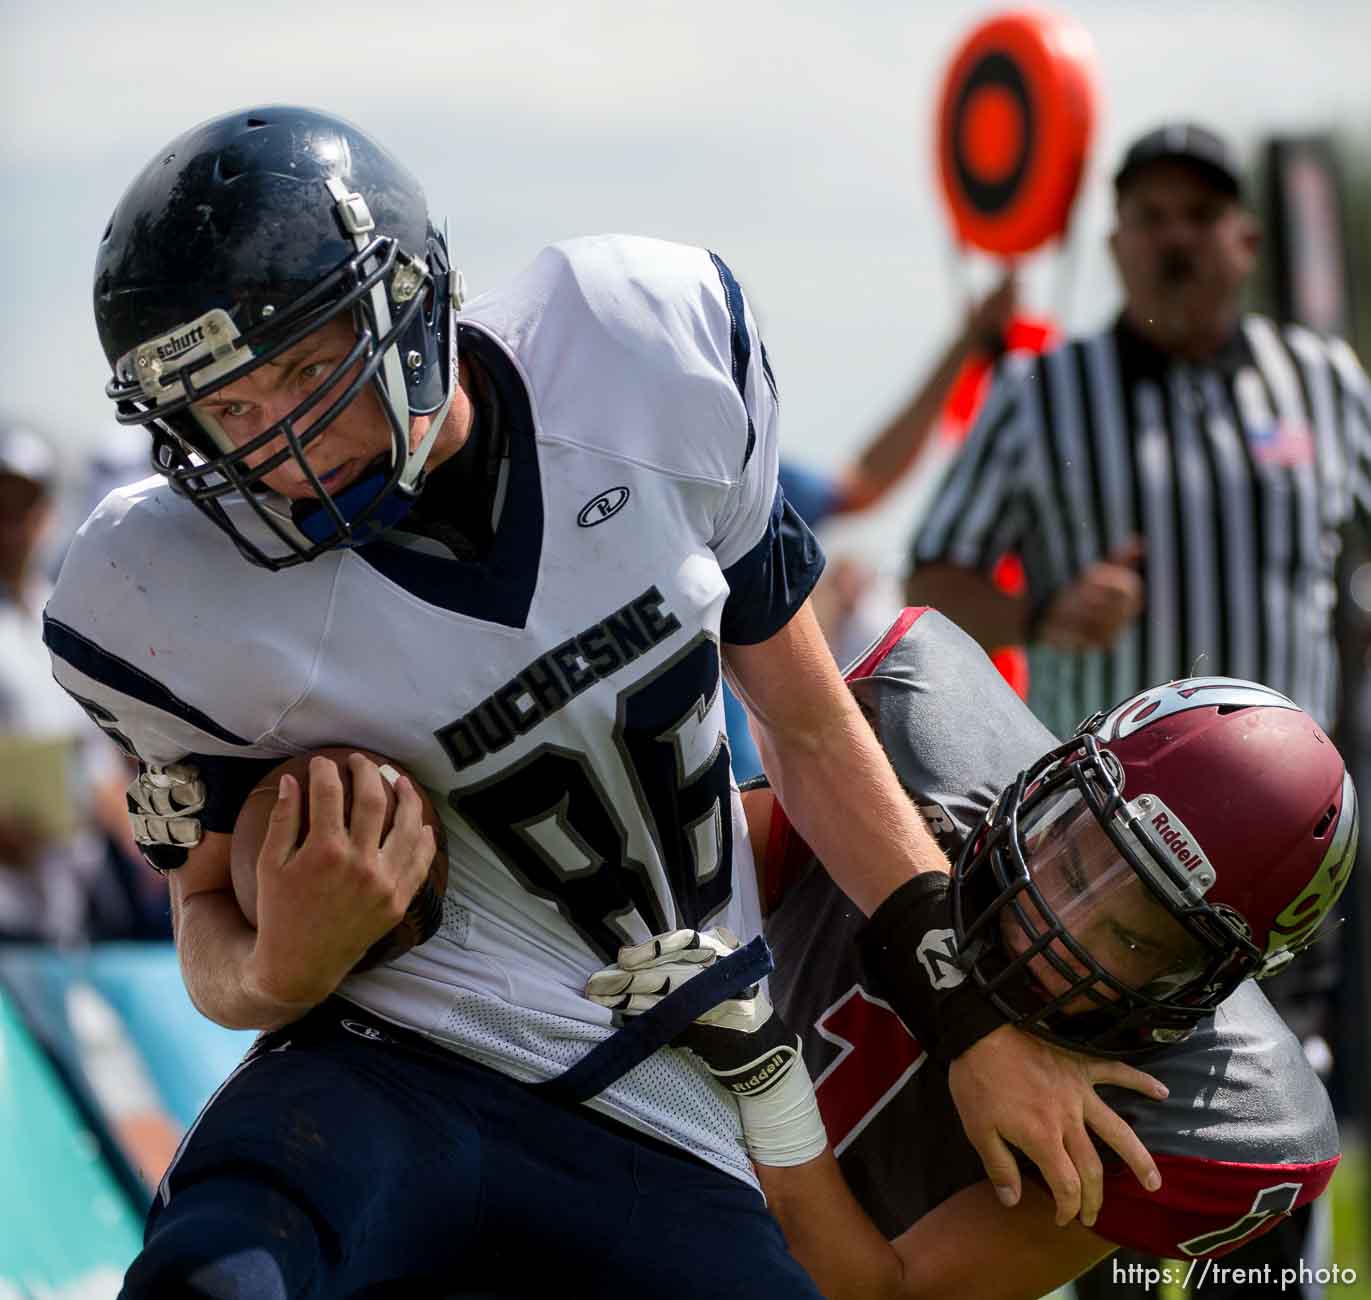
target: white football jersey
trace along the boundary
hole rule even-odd
[[[612,1031],[610,1015],[581,996],[587,974],[612,961],[618,946],[673,927],[724,923],[746,939],[761,929],[753,868],[725,738],[719,639],[758,640],[785,624],[817,575],[818,563],[767,607],[724,611],[730,580],[764,565],[778,526],[776,400],[753,320],[727,267],[706,251],[637,238],[600,237],[549,247],[507,290],[477,299],[460,315],[462,345],[492,380],[511,443],[501,514],[488,555],[463,564],[429,540],[400,533],[276,573],[250,565],[199,512],[156,478],[111,494],[78,534],[48,610],[46,635],[60,682],[146,763],[282,756],[345,743],[387,754],[425,785],[447,826],[451,867],[442,928],[432,940],[385,967],[346,980],[342,996],[524,1081],[558,1075]],[[589,1104],[751,1180],[732,1104],[691,1055],[664,1048]],[[240,502],[244,530],[261,526]]]

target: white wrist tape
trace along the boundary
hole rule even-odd
[[[760,1094],[737,1096],[745,1141],[751,1158],[758,1164],[787,1167],[806,1163],[823,1153],[828,1144],[814,1089],[803,1060],[797,1055],[778,1081]]]

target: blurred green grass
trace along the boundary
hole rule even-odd
[[[1343,1158],[1332,1180],[1330,1191],[1333,1201],[1334,1238],[1333,1253],[1335,1263],[1345,1269],[1356,1270],[1356,1283],[1328,1288],[1329,1300],[1371,1300],[1371,1163],[1364,1134],[1361,1141],[1347,1139]]]

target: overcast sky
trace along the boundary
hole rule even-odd
[[[110,423],[88,297],[96,241],[123,187],[162,144],[196,121],[248,103],[299,102],[327,107],[357,121],[395,151],[425,182],[434,215],[449,218],[454,253],[473,291],[496,285],[553,239],[609,229],[705,243],[728,259],[755,303],[780,382],[788,450],[819,465],[836,464],[899,400],[959,317],[955,263],[933,183],[932,121],[939,80],[959,39],[998,6],[882,0],[789,4],[768,0],[607,0],[563,6],[527,0],[301,4],[286,0],[235,0],[231,5],[0,0],[5,36],[0,177],[7,202],[5,310],[0,321],[6,406],[39,413],[73,446],[98,436]],[[1371,140],[1371,5],[1362,0],[1100,3],[1060,4],[1084,23],[1097,48],[1102,110],[1077,228],[1070,325],[1100,322],[1117,303],[1102,244],[1108,226],[1107,176],[1125,141],[1165,117],[1187,114],[1226,129],[1247,154],[1266,133],[1336,126]],[[1030,305],[1048,307],[1062,278],[1060,258],[1046,256],[1029,268]]]

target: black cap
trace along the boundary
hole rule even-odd
[[[1187,163],[1202,173],[1218,190],[1234,198],[1240,197],[1242,190],[1241,172],[1232,149],[1222,137],[1198,124],[1181,122],[1167,124],[1151,131],[1137,139],[1128,149],[1114,178],[1116,195],[1121,196],[1131,180],[1144,168],[1156,162],[1169,160]]]

